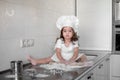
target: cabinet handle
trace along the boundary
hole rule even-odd
[[[98,68],[101,69],[101,68],[103,65],[104,64],[100,64]]]
[[[109,61],[110,59],[111,58],[107,58],[106,61]]]
[[[87,78],[88,80],[91,79],[91,76],[88,76]]]
[[[92,80],[90,79],[94,80],[92,79],[93,77],[93,73],[90,73],[88,77],[87,76],[87,80]]]

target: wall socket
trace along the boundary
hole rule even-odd
[[[22,39],[24,40],[20,40],[20,47],[24,48],[27,47],[33,47],[34,45],[34,39]]]

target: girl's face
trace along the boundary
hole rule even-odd
[[[73,35],[73,29],[70,27],[66,26],[62,29],[64,30],[62,31],[64,39],[71,39]]]

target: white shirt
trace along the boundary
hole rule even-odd
[[[70,46],[65,46],[64,41],[62,39],[58,39],[55,46],[55,50],[56,48],[60,48],[61,50],[61,55],[65,60],[69,60],[71,57],[72,59],[72,57],[74,53],[74,48],[76,47],[80,47],[78,45],[78,41],[71,42],[69,45]],[[56,54],[56,52],[51,58],[52,60],[58,62],[59,60]],[[79,57],[80,57],[80,56],[79,55]]]

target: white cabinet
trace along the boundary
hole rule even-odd
[[[90,72],[84,77],[81,79],[79,80],[110,80],[110,73],[109,75],[110,71],[109,73],[110,69],[110,64],[109,66],[110,62],[109,58],[106,59],[98,65]]]
[[[111,39],[112,27],[111,23],[112,21],[112,0],[77,0],[77,15],[80,21],[79,32],[80,40],[79,38],[80,42],[81,49],[96,50],[111,50],[111,45],[112,37]]]
[[[94,74],[92,70],[91,72],[90,72],[85,76],[81,79],[79,80],[96,80],[94,78]]]
[[[110,67],[109,63],[109,59],[106,59],[106,60],[99,64],[94,70],[94,80],[110,80],[110,76],[109,72],[110,68],[109,65]]]
[[[111,69],[111,80],[120,80],[120,55],[111,55],[111,63],[110,61]]]

